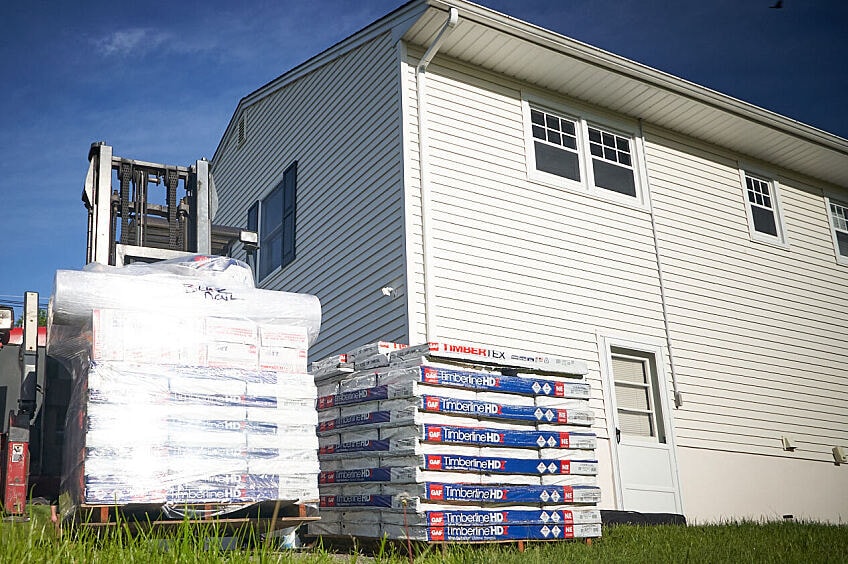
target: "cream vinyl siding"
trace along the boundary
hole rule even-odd
[[[683,408],[675,411],[675,428],[678,446],[832,461],[831,447],[848,443],[848,376],[844,364],[848,349],[848,302],[845,298],[848,272],[836,263],[821,189],[777,174],[788,249],[751,241],[747,227],[744,197],[735,156],[655,128],[645,127],[646,153],[663,270],[677,374],[685,400]],[[780,437],[791,436],[798,446],[792,454],[781,451]]]
[[[332,61],[288,83],[245,108],[245,140],[241,148],[235,139],[222,144],[212,166],[221,204],[215,223],[246,226],[247,208],[276,185],[291,162],[298,160],[296,227],[296,260],[284,269],[273,273],[260,283],[265,288],[316,294],[322,302],[322,324],[320,336],[309,352],[312,360],[380,339],[403,341],[407,338],[401,152],[401,117],[397,52],[389,34],[381,35],[350,49]],[[381,287],[393,286],[400,294],[395,300],[381,295]]]
[[[426,102],[429,137],[428,167],[431,193],[432,261],[435,277],[436,338],[463,340],[585,359],[589,366],[598,435],[606,437],[597,332],[658,339],[665,337],[649,212],[543,184],[528,179],[520,90],[487,75],[477,74],[464,67],[454,67],[437,58],[427,71]],[[420,229],[420,206],[412,205],[410,228]],[[414,246],[410,259],[420,264],[421,245]],[[417,186],[411,186],[409,198],[418,205]],[[423,311],[423,303],[418,303],[415,311]],[[413,295],[422,301],[423,291]],[[409,236],[421,239],[420,231]]]

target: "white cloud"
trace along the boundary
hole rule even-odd
[[[168,42],[170,38],[170,34],[156,30],[152,28],[133,28],[129,29],[116,31],[102,38],[96,42],[106,55],[113,55],[122,56],[143,53],[149,50],[160,47]]]

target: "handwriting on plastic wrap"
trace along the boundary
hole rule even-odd
[[[184,284],[184,289],[187,294],[201,294],[204,299],[208,299],[216,301],[232,301],[236,299],[231,291],[229,291],[223,288],[217,288],[201,284]]]

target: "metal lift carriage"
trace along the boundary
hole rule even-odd
[[[151,262],[173,258],[186,253],[229,255],[235,242],[241,242],[248,252],[255,250],[258,238],[256,233],[237,228],[214,225],[212,221],[219,205],[208,161],[202,158],[189,167],[158,164],[114,156],[111,146],[100,142],[92,144],[89,154],[89,166],[82,197],[88,211],[88,237],[86,262],[121,266],[135,262]],[[113,172],[117,175],[119,189],[112,189]],[[161,186],[164,193],[152,190],[156,186]]]

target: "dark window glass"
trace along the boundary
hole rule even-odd
[[[578,157],[576,153],[544,144],[539,142],[535,142],[536,169],[570,179],[580,181],[580,174]]]
[[[772,210],[755,206],[751,206],[751,210],[755,229],[758,232],[765,233],[776,237],[777,235],[776,221]]]
[[[618,153],[619,157],[619,162],[622,164],[630,166],[631,164],[631,159],[629,153],[620,152]]]
[[[557,144],[561,144],[561,136],[559,133],[552,131],[548,130],[548,141]]]
[[[255,202],[248,210],[247,219],[247,230],[251,231],[258,232],[259,228],[259,202]]]
[[[531,120],[532,124],[539,125],[543,126],[545,122],[543,113],[537,110],[531,110]]]
[[[848,257],[848,233],[837,231],[836,234],[837,242],[840,255]]]
[[[546,114],[547,127],[551,129],[559,129],[559,119],[554,116],[548,114],[547,116]]]
[[[635,179],[632,170],[606,161],[602,161],[593,159],[593,169],[595,180],[595,185],[598,187],[635,197],[636,193]]]
[[[532,128],[534,138],[543,139],[545,139],[545,129],[543,126],[533,125]]]
[[[271,193],[262,200],[261,211],[261,226],[259,260],[259,276],[260,280],[279,267],[284,267],[295,258],[296,177],[297,173],[297,163],[295,162],[284,172],[283,179]],[[255,204],[248,212],[248,222],[250,223]]]
[[[601,143],[601,134],[598,130],[591,128],[589,128],[589,140],[597,143]]]

